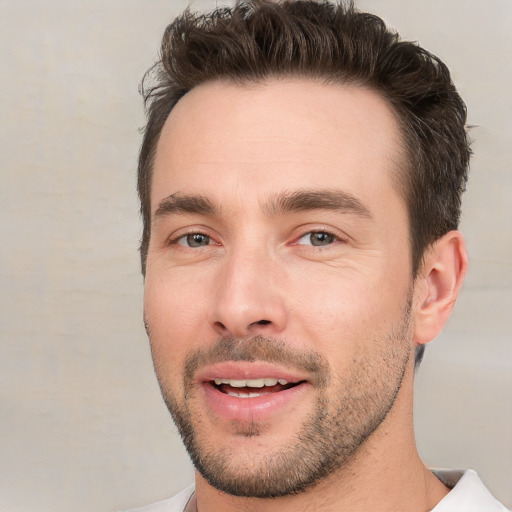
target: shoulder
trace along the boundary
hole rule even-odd
[[[444,484],[448,486],[451,490],[446,496],[431,512],[495,512],[510,512],[505,507],[494,498],[482,482],[475,471],[471,470],[431,470]]]
[[[193,494],[194,490],[194,486],[193,484],[171,498],[146,506],[140,508],[128,510],[124,512],[183,512],[185,507]]]

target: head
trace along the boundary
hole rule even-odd
[[[301,492],[349,462],[391,413],[411,365],[411,347],[436,333],[441,322],[422,319],[414,312],[433,299],[417,280],[439,241],[457,227],[469,159],[464,106],[443,63],[417,45],[401,41],[379,18],[340,4],[300,1],[279,3],[257,1],[240,3],[205,16],[186,12],[165,30],[161,60],[153,70],[158,82],[145,90],[149,118],[140,155],[138,183],[144,227],[141,249],[142,268],[146,278],[146,317],[155,365],[163,393],[198,470],[214,487],[243,496],[272,497]],[[245,382],[242,393],[262,385],[294,414],[291,427],[283,431],[278,400],[256,396],[248,410],[230,404],[232,389]],[[459,287],[441,283],[439,268],[433,277],[433,296]],[[447,250],[443,267],[464,267],[453,259]],[[451,237],[440,246],[458,247],[458,237]],[[253,473],[240,475],[240,469],[255,461]]]
[[[207,16],[187,11],[167,27],[162,41],[161,59],[145,77],[156,76],[156,82],[143,87],[148,119],[139,159],[138,186],[143,222],[143,233],[140,251],[142,270],[144,275],[151,228],[151,211],[150,196],[153,164],[160,133],[170,113],[181,97],[198,85],[219,80],[240,84],[258,83],[273,77],[305,77],[329,83],[355,85],[373,90],[387,100],[397,114],[407,158],[402,168],[397,170],[396,179],[408,209],[412,258],[411,272],[414,278],[419,268],[424,252],[432,243],[450,230],[457,229],[460,217],[461,197],[466,184],[470,153],[465,127],[466,108],[451,80],[449,70],[441,60],[414,43],[400,40],[398,34],[388,29],[379,17],[360,12],[349,6],[322,1],[256,2],[238,2],[233,9],[220,9]]]

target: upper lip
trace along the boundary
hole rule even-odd
[[[227,361],[210,365],[199,370],[195,376],[195,380],[201,382],[210,382],[217,378],[223,379],[240,380],[249,380],[269,378],[274,379],[283,379],[290,383],[296,383],[309,380],[307,375],[302,371],[288,368],[265,362]]]

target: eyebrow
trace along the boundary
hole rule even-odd
[[[356,197],[344,191],[327,189],[329,190],[314,190],[296,191],[277,195],[263,206],[268,215],[272,216],[276,216],[281,214],[301,212],[320,209],[321,210],[330,210],[342,213],[351,213],[373,221],[373,215],[369,209]]]
[[[208,215],[214,215],[217,210],[215,207],[207,197],[200,195],[186,195],[178,193],[175,193],[163,199],[159,204],[154,216],[155,220],[174,213],[186,213]]]
[[[344,191],[327,189],[329,190],[302,190],[281,193],[273,197],[263,205],[263,210],[268,216],[273,217],[290,213],[304,212],[314,210],[330,210],[342,213],[351,213],[373,221],[373,214],[358,198]],[[159,204],[154,216],[154,220],[176,213],[185,213],[212,216],[217,215],[219,210],[206,196],[198,195],[190,195],[175,193],[163,199]]]

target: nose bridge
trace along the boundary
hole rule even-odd
[[[262,241],[253,238],[241,240],[231,246],[223,260],[216,285],[217,289],[215,296],[214,314],[213,321],[217,330],[221,330],[223,335],[229,335],[237,337],[243,337],[256,334],[263,330],[276,333],[283,329],[286,315],[281,291],[279,287],[277,275],[278,267],[275,256]]]

